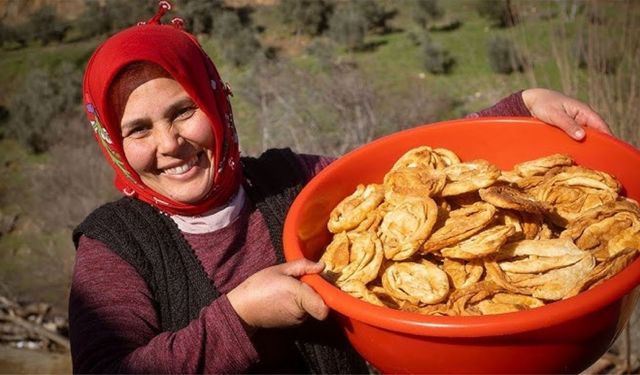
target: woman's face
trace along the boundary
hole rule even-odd
[[[151,79],[134,89],[126,102],[121,122],[124,153],[129,163],[147,186],[158,193],[184,203],[197,203],[211,190],[215,164],[213,159],[214,141],[211,122],[204,112],[200,110],[178,82],[172,79],[163,77]]]

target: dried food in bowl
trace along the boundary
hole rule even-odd
[[[576,373],[586,368],[604,353],[613,342],[628,319],[640,293],[637,287],[640,282],[640,261],[636,260],[617,275],[598,286],[569,299],[526,311],[489,316],[456,317],[446,316],[427,316],[376,306],[349,296],[317,275],[304,276],[304,281],[309,283],[335,312],[352,344],[366,359],[383,372],[412,373]],[[359,184],[382,183],[383,176],[407,150],[423,145],[454,150],[464,160],[486,159],[505,171],[520,163],[558,153],[568,154],[580,165],[609,173],[622,183],[621,193],[637,200],[640,196],[640,179],[634,174],[640,167],[640,153],[630,146],[611,137],[587,129],[587,136],[584,142],[575,142],[559,130],[532,119],[518,118],[489,118],[444,122],[415,128],[385,137],[352,151],[329,166],[305,187],[292,206],[285,223],[284,242],[286,259],[308,258],[317,260],[331,238],[326,226],[330,211]]]

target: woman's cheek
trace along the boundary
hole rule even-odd
[[[139,142],[132,141],[128,142],[126,140],[123,144],[124,153],[127,160],[129,164],[139,175],[154,165],[154,155],[151,149],[143,143]]]

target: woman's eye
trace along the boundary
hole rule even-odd
[[[177,121],[189,119],[195,112],[197,108],[198,107],[192,106],[188,107],[186,107],[181,109],[176,113],[175,120],[179,120]]]
[[[124,138],[128,137],[133,138],[139,138],[145,135],[148,130],[146,127],[140,126],[129,129]]]

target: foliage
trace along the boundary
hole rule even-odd
[[[77,67],[70,63],[65,62],[54,69],[48,70],[39,68],[30,70],[24,78],[22,85],[14,94],[9,112],[9,119],[4,126],[3,132],[5,136],[17,139],[37,153],[45,152],[54,144],[60,141],[65,136],[66,124],[69,116],[77,115],[80,111],[81,96],[80,92],[81,84],[81,72]]]
[[[522,72],[525,68],[525,63],[524,59],[517,49],[512,40],[501,36],[493,36],[488,41],[487,53],[491,67],[496,73],[505,74],[510,74],[516,71]]]
[[[60,21],[55,11],[51,6],[45,5],[37,10],[31,15],[24,31],[27,33],[29,39],[33,41],[39,41],[45,45],[55,41],[56,42],[60,42],[64,37],[67,27],[64,23]]]
[[[501,27],[513,27],[517,22],[517,17],[514,9],[511,3],[511,0],[479,0],[475,3],[476,9],[479,15],[488,19],[492,22],[494,26]]]
[[[223,0],[185,0],[180,3],[180,12],[182,17],[185,22],[186,29],[195,34],[207,34],[211,32],[218,18],[222,12],[224,3]]]
[[[421,47],[424,64],[426,70],[433,74],[447,74],[451,72],[451,70],[455,64],[455,58],[450,55],[449,51],[432,41],[430,37],[425,37]]]
[[[389,22],[397,15],[397,10],[387,8],[383,3],[378,0],[361,0],[357,1],[352,1],[350,5],[360,9],[359,10],[364,16],[367,21],[367,30],[383,34],[390,31]]]
[[[295,33],[300,33],[314,36],[322,33],[327,27],[328,20],[332,11],[332,7],[331,3],[325,0],[280,0],[277,9],[283,22],[293,27]]]
[[[214,24],[214,32],[216,39],[220,42],[222,55],[228,61],[236,66],[246,65],[253,60],[261,49],[261,45],[254,35],[253,29],[250,24],[243,25],[241,17],[234,11],[228,10],[220,13]],[[251,22],[249,20],[244,22]]]
[[[420,27],[426,29],[432,21],[436,20],[441,19],[444,14],[443,8],[439,6],[438,0],[414,0],[412,9],[413,11],[413,18]]]
[[[369,27],[369,22],[366,15],[365,8],[361,7],[359,2],[347,2],[338,7],[329,20],[329,35],[332,39],[348,48],[350,51],[364,48],[366,34]]]
[[[139,22],[149,20],[156,11],[157,3],[141,0],[111,0],[104,2],[96,0],[88,0],[85,5],[85,9],[82,15],[76,19],[72,26],[73,30],[76,35],[76,39],[87,39],[96,36],[106,34],[112,34],[125,28],[136,25]]]

